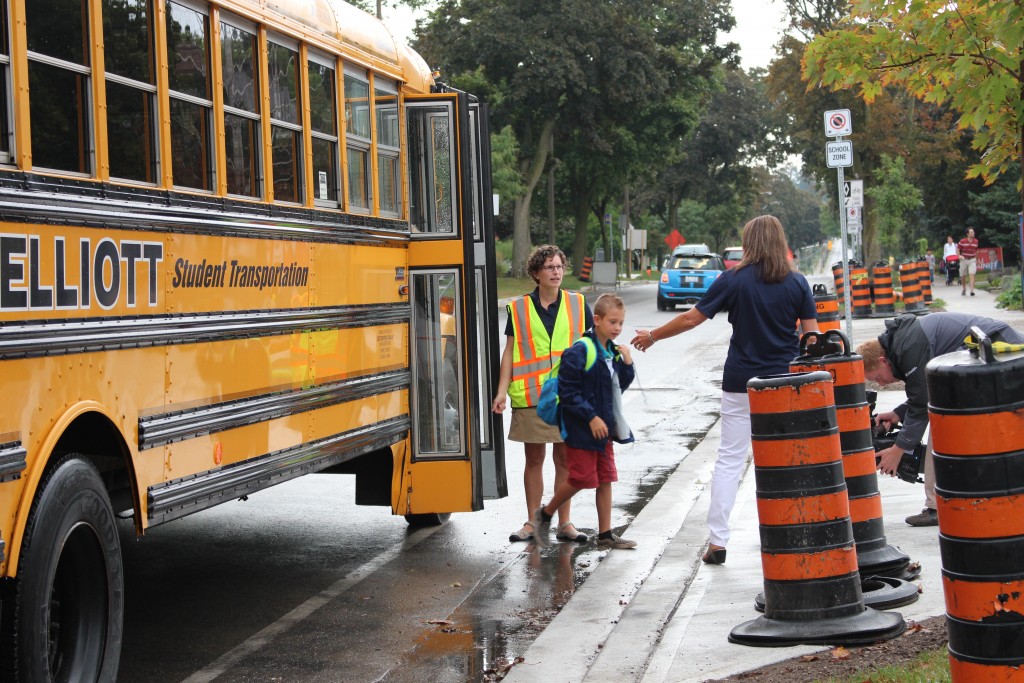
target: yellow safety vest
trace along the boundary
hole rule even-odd
[[[514,336],[512,379],[508,391],[513,409],[537,406],[542,386],[556,361],[560,359],[561,352],[583,335],[585,322],[585,301],[582,294],[562,290],[560,304],[553,331],[550,337],[541,319],[531,296],[527,295],[517,299],[507,306]]]

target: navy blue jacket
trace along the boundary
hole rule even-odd
[[[562,353],[558,376],[558,391],[564,426],[564,442],[573,448],[597,451],[604,451],[608,439],[594,439],[589,423],[597,415],[608,425],[610,438],[614,431],[612,380],[593,329],[583,333],[593,341],[597,351],[597,360],[590,369],[586,369],[586,347],[582,344],[573,344]],[[615,350],[613,342],[609,342],[608,352],[614,354],[613,367],[618,376],[620,387],[623,391],[632,383],[635,373],[633,366],[625,364]],[[621,444],[634,441],[631,433],[628,440],[613,439]]]

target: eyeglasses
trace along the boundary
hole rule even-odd
[[[556,265],[552,264],[543,266],[543,269],[549,272],[553,273],[557,272],[564,271],[565,267],[564,265]]]

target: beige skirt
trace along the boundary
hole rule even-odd
[[[513,408],[508,440],[526,443],[563,443],[559,428],[548,424],[541,420],[537,414],[536,408]]]

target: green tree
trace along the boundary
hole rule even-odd
[[[871,102],[889,86],[898,86],[927,102],[946,104],[960,113],[959,126],[974,131],[973,145],[983,154],[968,170],[968,177],[982,177],[989,183],[1012,167],[1024,168],[1024,4],[1018,0],[914,0],[909,3],[892,3],[885,0],[858,0],[838,29],[817,37],[807,48],[803,73],[812,86],[818,84],[834,90],[854,89],[865,102]],[[1020,203],[1024,208],[1024,187],[1019,187]]]
[[[922,205],[921,192],[908,181],[904,158],[882,154],[880,167],[876,172],[877,184],[865,190],[865,194],[875,200],[875,210],[880,241],[894,257],[905,255],[912,244],[912,237],[906,229],[906,217],[909,211]]]

